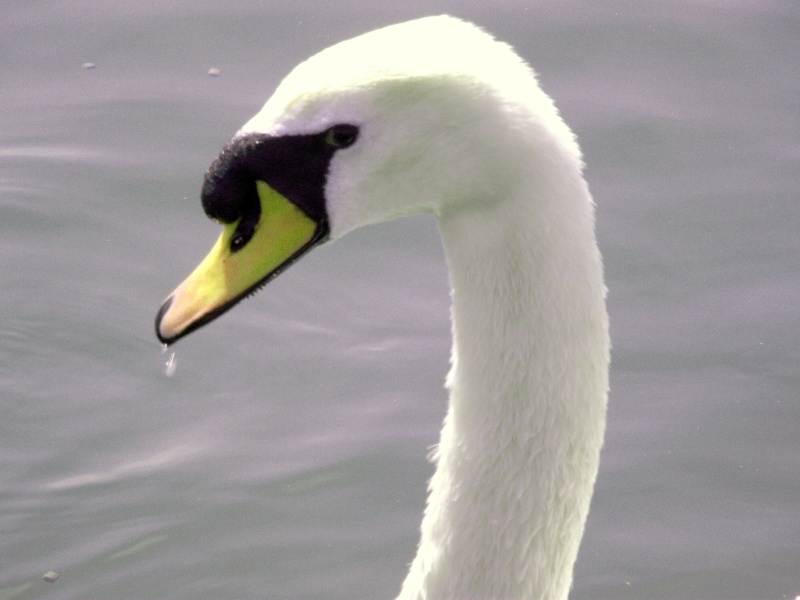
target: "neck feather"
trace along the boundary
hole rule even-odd
[[[420,546],[399,598],[527,597],[545,599],[566,598],[597,472],[605,422],[609,353],[608,328],[601,261],[594,237],[593,205],[578,168],[574,174],[511,191],[491,204],[441,212],[438,220],[451,277],[453,342],[452,366],[447,382],[451,400],[435,457],[437,468],[431,481]]]

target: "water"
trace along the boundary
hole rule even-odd
[[[450,12],[483,24],[528,57],[582,141],[599,213],[599,238],[607,266],[614,352],[608,434],[594,502],[576,571],[573,598],[794,598],[800,591],[799,325],[800,121],[800,9],[795,2],[430,3],[400,7],[392,3],[241,2],[42,2],[8,2],[0,26],[0,315],[0,598],[384,598],[396,595],[414,550],[430,467],[425,450],[436,441],[446,402],[442,384],[449,357],[448,292],[441,250],[432,221],[421,217],[362,230],[311,254],[223,319],[179,343],[180,367],[170,378],[151,325],[161,301],[209,249],[218,233],[196,202],[203,171],[232,133],[258,109],[282,76],[298,61],[333,42],[384,24],[431,13]],[[41,579],[50,570],[60,575],[53,583]]]

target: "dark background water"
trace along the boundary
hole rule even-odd
[[[614,348],[608,434],[593,505],[576,571],[573,598],[794,598],[800,591],[799,325],[800,187],[800,6],[795,2],[410,2],[119,2],[41,0],[6,2],[0,24],[0,384],[0,598],[394,598],[414,551],[430,468],[425,450],[436,441],[447,398],[441,386],[449,358],[448,292],[442,255],[432,219],[419,218],[368,228],[315,252],[223,319],[178,345],[176,374],[167,378],[151,325],[159,303],[207,251],[219,230],[202,215],[197,198],[203,172],[225,142],[261,105],[293,65],[331,43],[392,22],[444,11],[475,21],[516,47],[532,64],[581,140],[598,209],[598,232],[607,267]],[[41,581],[47,570],[60,572],[55,584]]]

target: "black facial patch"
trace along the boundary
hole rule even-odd
[[[214,161],[206,173],[201,195],[203,207],[208,216],[228,224],[241,219],[231,240],[231,249],[235,251],[247,243],[260,217],[260,204],[256,187],[256,180],[262,180],[294,204],[313,220],[327,229],[327,218],[324,190],[331,159],[338,149],[349,146],[357,140],[358,128],[352,125],[337,125],[327,130],[316,134],[285,136],[271,136],[263,134],[251,134],[236,138],[228,144]],[[344,138],[348,143],[341,143]]]

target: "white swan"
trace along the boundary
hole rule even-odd
[[[567,596],[595,480],[605,424],[609,354],[608,326],[601,259],[595,240],[593,203],[582,175],[582,159],[576,140],[536,81],[531,69],[507,46],[467,23],[442,15],[395,25],[337,44],[299,65],[288,75],[261,111],[238,132],[207,172],[202,195],[205,212],[225,224],[220,239],[207,258],[164,303],[155,322],[159,339],[168,344],[221,314],[319,242],[336,239],[358,226],[416,213],[433,213],[437,219],[450,272],[453,338],[452,368],[446,382],[451,397],[441,436],[417,553],[399,598],[518,598],[559,599]]]

